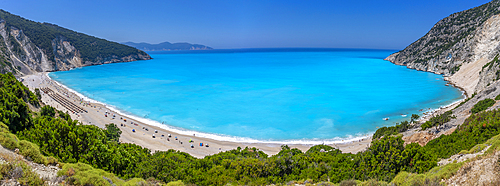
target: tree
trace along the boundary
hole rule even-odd
[[[56,112],[55,113],[55,108],[52,107],[48,105],[44,106],[41,109],[40,115],[41,114],[43,116],[54,117]]]
[[[106,129],[105,131],[108,141],[113,141],[118,142],[121,134],[123,132],[113,123],[109,124],[107,124],[105,125]]]
[[[420,118],[420,116],[416,114],[412,114],[411,118],[410,123],[413,123]]]

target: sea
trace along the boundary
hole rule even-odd
[[[399,122],[410,119],[411,114],[418,114],[452,104],[464,98],[463,91],[448,85],[441,75],[409,69],[404,66],[395,65],[382,59],[397,51],[391,50],[351,49],[294,49],[236,49],[218,50],[149,52],[153,60],[107,64],[49,73],[49,77],[84,96],[87,101],[104,103],[115,111],[141,121],[181,133],[227,141],[275,143],[316,144],[357,140],[372,134],[380,127],[394,125]]]

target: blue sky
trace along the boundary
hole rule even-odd
[[[123,0],[119,1],[107,0],[60,1],[56,0],[0,0],[0,8],[34,21],[53,23],[72,30],[117,42],[131,41],[136,42],[158,43],[166,41],[173,42],[187,42],[207,45],[217,49],[238,48],[310,47],[327,48],[357,48],[402,49],[424,35],[439,20],[453,13],[481,5],[488,2],[487,0],[421,0],[415,1],[393,0],[376,1],[372,0],[317,0],[275,0],[159,0]]]

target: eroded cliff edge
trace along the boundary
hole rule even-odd
[[[447,80],[464,89],[469,96],[475,93],[485,90],[487,86],[500,79],[500,63],[495,57],[499,54],[500,48],[500,0],[495,0],[483,5],[451,15],[437,22],[428,33],[404,49],[389,56],[385,59],[397,65],[404,65],[410,68],[418,70],[431,72],[444,75]]]
[[[12,14],[0,9],[0,73],[4,73],[11,72],[17,75],[22,75],[31,74],[38,72],[63,71],[78,67],[111,63],[126,62],[152,59],[147,53],[132,47],[113,42],[76,32],[51,24],[34,22]]]

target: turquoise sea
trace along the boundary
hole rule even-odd
[[[382,59],[397,51],[385,50],[334,49],[236,49],[231,50],[185,51],[149,52],[153,60],[111,64],[73,69],[69,71],[55,72],[48,74],[51,78],[91,99],[113,106],[116,110],[147,122],[184,133],[230,141],[276,141],[294,143],[321,143],[355,138],[373,133],[378,127],[392,125],[403,120],[409,120],[411,114],[420,114],[428,108],[434,109],[451,104],[463,98],[462,91],[447,85],[442,76],[426,72],[422,72],[395,65]]]

